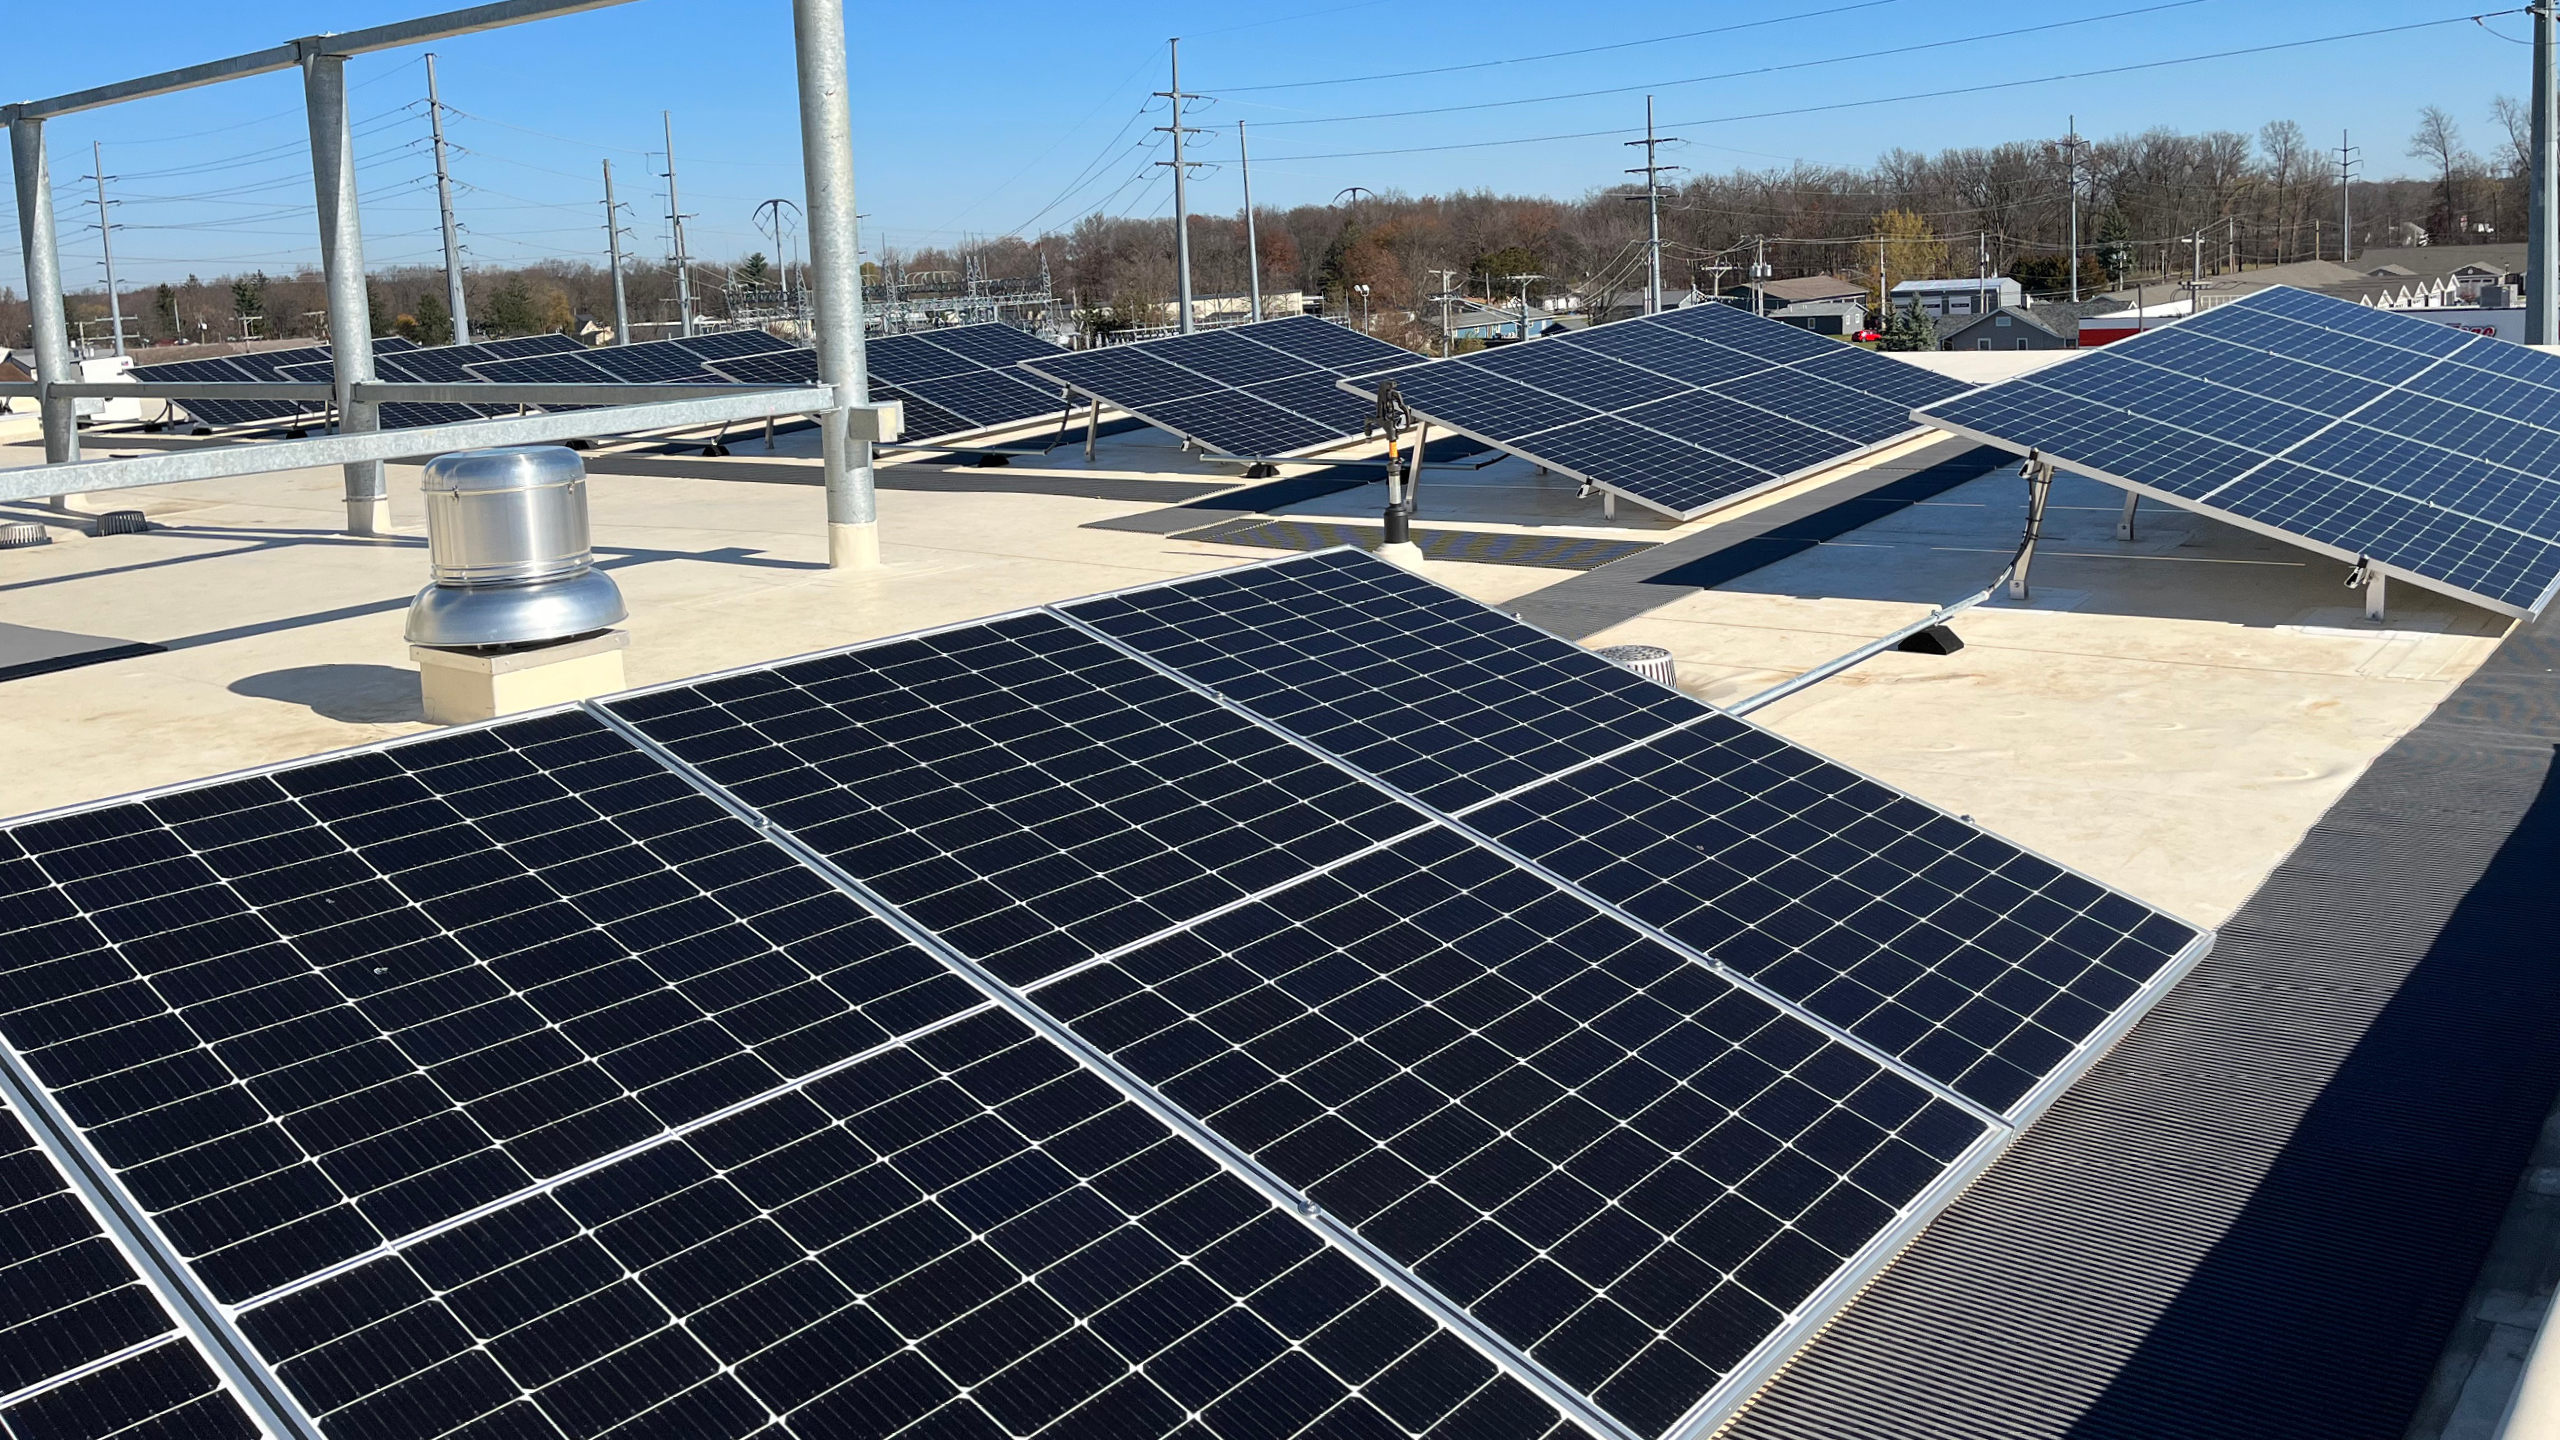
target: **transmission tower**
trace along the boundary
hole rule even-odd
[[[1658,175],[1681,167],[1656,164],[1656,150],[1661,143],[1674,143],[1679,137],[1660,137],[1655,134],[1654,97],[1647,95],[1646,100],[1647,125],[1645,139],[1625,142],[1628,146],[1644,146],[1646,165],[1629,169],[1626,173],[1645,175],[1646,181],[1643,197],[1648,207],[1648,284],[1646,313],[1651,316],[1663,310],[1662,245],[1659,201],[1661,194]]]
[[[470,344],[471,332],[463,283],[461,256],[451,188],[434,53],[427,53],[425,61],[433,150],[448,295],[447,300],[455,343]]]

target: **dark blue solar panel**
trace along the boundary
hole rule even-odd
[[[986,323],[917,333],[915,340],[952,352],[982,367],[1009,367],[1022,360],[1056,355],[1060,346],[1002,323]],[[876,347],[884,342],[876,340],[869,343]]]
[[[0,1023],[7,1038],[218,1298],[240,1301],[734,1104],[977,1001],[965,983],[592,719],[573,713],[453,735],[16,828],[5,951],[22,981]]]
[[[481,1435],[729,1437],[1082,1435],[1237,1440],[1296,1434],[1544,1435],[1560,1417],[1433,1320],[1011,1016],[982,1014],[250,1313],[243,1324],[332,1437]]]
[[[1250,567],[1067,605],[1064,611],[1436,806],[1451,810],[1541,779],[1607,747],[1652,735],[1697,714],[1697,702],[1400,569],[1353,552],[1335,550],[1285,564]]]
[[[968,420],[973,427],[991,427],[1059,413],[1066,405],[1057,389],[1046,388],[1022,375],[991,368],[982,368],[960,374],[906,382],[902,388]]]
[[[818,384],[819,372],[815,350],[795,349],[707,361],[706,367],[715,373],[742,383],[772,385]]]
[[[1039,1003],[1639,1435],[1662,1434],[1898,1216],[1986,1129],[1983,1122],[1458,835],[1433,831],[1032,992]]]
[[[1362,434],[1374,403],[1340,393],[1334,383],[1348,375],[1411,362],[1410,352],[1311,317],[1293,318],[1089,351],[1045,355],[1024,361],[1025,369],[1109,402],[1217,452],[1233,455],[1277,455],[1324,446]]]
[[[2553,581],[2548,558],[2560,537],[2560,367],[2552,358],[2434,323],[2280,287],[2025,378],[1926,408],[1922,417],[2021,451],[2034,448],[2060,465],[2143,486],[2210,513],[2224,513],[2519,613],[2538,612]]]
[[[1725,307],[1708,304],[1392,372],[1402,396],[1421,415],[1682,519],[1911,433],[1910,406],[1954,394],[1966,387],[1938,375]]]
[[[794,343],[774,336],[760,329],[745,329],[704,334],[662,342],[679,347],[707,360],[777,352],[798,348]]]

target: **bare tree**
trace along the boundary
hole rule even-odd
[[[2406,153],[2411,158],[2425,161],[2438,176],[2438,188],[2426,227],[2436,243],[2444,243],[2467,230],[2469,220],[2462,202],[2463,182],[2479,169],[2479,158],[2466,148],[2456,122],[2442,107],[2430,105],[2422,109],[2417,131],[2413,134]]]
[[[2264,158],[2271,205],[2276,263],[2283,264],[2300,242],[2297,232],[2301,217],[2300,191],[2317,164],[2302,126],[2291,120],[2276,120],[2261,127],[2258,143]]]

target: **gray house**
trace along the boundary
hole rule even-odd
[[[2005,305],[1988,314],[1968,317],[1959,315],[1937,320],[1942,350],[2034,351],[2078,348],[2079,322],[2088,316],[2108,314],[2129,308],[2112,300],[2095,300],[2074,304],[2067,302],[2044,302],[2028,306]]]

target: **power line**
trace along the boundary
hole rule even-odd
[[[2101,68],[1931,91],[1842,101],[1783,109],[1669,122],[1677,125],[1698,126],[1790,117],[1911,101],[1945,98],[2093,78],[2268,53],[2466,23],[2481,17],[2469,14],[2146,62],[2109,65]],[[1442,152],[1624,136],[1624,127],[1432,145],[1274,157],[1282,161],[1308,161]],[[2523,13],[2519,8],[2482,13],[2493,16]]]
[[[1536,63],[1759,28],[1902,3],[1902,0],[1857,0],[1853,3],[1816,10],[1654,37],[1463,64],[1317,80],[1220,87],[1221,94],[1238,94],[1358,83],[1473,71],[1510,65]]]
[[[1931,49],[1967,45],[2212,3],[2208,0],[2164,0],[2160,3],[2102,14],[2011,29],[1675,79],[1570,92],[1387,112],[1265,121],[1268,128],[1404,118],[1558,102],[1651,91],[1903,55]]]

